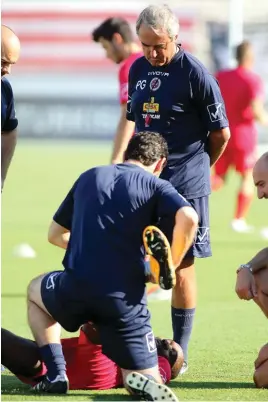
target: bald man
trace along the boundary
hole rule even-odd
[[[9,74],[11,70],[11,66],[18,61],[20,53],[20,42],[18,38],[12,30],[6,26],[2,25],[1,28],[1,188],[3,189],[4,182],[15,150],[17,138],[17,131],[18,121],[15,114],[14,100],[12,88],[9,82],[5,77],[5,75]]]
[[[268,319],[268,247],[262,250],[247,263],[240,266],[237,270],[236,292],[239,298],[245,300],[249,300],[253,299],[258,305]],[[257,189],[257,195],[259,199],[263,198],[268,199],[268,151],[263,155],[262,155],[255,165],[253,171],[253,177],[255,185]],[[268,343],[261,348],[261,349],[255,363],[254,382],[258,388],[268,388]]]

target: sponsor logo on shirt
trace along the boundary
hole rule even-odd
[[[154,102],[155,98],[153,97],[152,96],[150,102],[144,103],[143,106],[143,111],[149,113],[154,113],[159,112],[159,104]]]
[[[160,76],[167,77],[169,76],[169,73],[167,72],[154,71],[152,72],[148,72],[148,75],[156,76]]]
[[[146,80],[139,80],[136,85],[136,90],[140,89],[143,90],[146,86]]]
[[[211,121],[214,122],[219,121],[223,119],[222,107],[222,103],[213,103],[215,104],[208,105],[207,108],[210,118]]]
[[[150,87],[151,91],[155,91],[159,89],[161,85],[161,80],[158,78],[153,78],[150,83]]]

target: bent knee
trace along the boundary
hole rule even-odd
[[[45,275],[41,275],[37,277],[33,279],[32,279],[28,285],[27,290],[27,296],[30,301],[35,296],[37,292],[39,293],[40,291],[42,279],[43,279]]]
[[[268,360],[267,360],[263,363],[255,370],[253,378],[255,384],[257,388],[268,388]]]

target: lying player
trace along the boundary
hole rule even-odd
[[[62,345],[67,364],[67,371],[71,390],[84,389],[88,389],[103,390],[123,386],[121,370],[115,363],[103,354],[96,328],[90,323],[81,326],[79,337],[66,339],[62,339]],[[34,385],[41,380],[46,373],[46,368],[41,359],[39,349],[35,342],[18,336],[2,328],[1,330],[2,362],[5,366],[23,382],[27,384]],[[164,383],[167,383],[178,375],[183,363],[183,355],[181,347],[172,340],[156,338],[159,368]]]

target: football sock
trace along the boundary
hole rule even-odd
[[[40,347],[40,352],[43,360],[47,368],[47,376],[50,381],[52,381],[59,375],[65,375],[66,373],[66,364],[62,349],[62,345],[60,344],[52,343],[46,345],[42,347]]]
[[[187,362],[188,360],[188,345],[190,338],[192,330],[194,317],[195,313],[195,308],[189,309],[179,309],[172,307],[172,315],[173,337],[174,341],[180,345],[183,351],[184,357],[184,361]]]
[[[235,219],[241,219],[245,218],[246,215],[250,206],[252,200],[252,196],[250,195],[245,194],[241,192],[239,192],[237,196],[237,201],[235,213]]]

